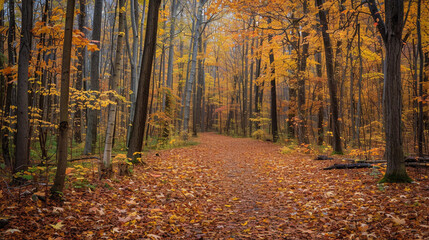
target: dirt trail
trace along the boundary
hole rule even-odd
[[[15,215],[8,227],[21,232],[5,233],[6,229],[0,230],[0,237],[14,239],[54,238],[99,239],[105,238],[122,239],[315,239],[371,238],[418,239],[429,238],[429,220],[427,214],[429,207],[429,182],[426,175],[415,171],[409,172],[417,183],[395,185],[377,186],[377,180],[382,176],[374,169],[340,170],[326,171],[320,170],[334,161],[314,161],[307,155],[295,153],[286,155],[280,153],[281,146],[272,143],[243,138],[233,138],[206,132],[199,137],[200,144],[192,147],[152,152],[145,157],[147,165],[134,167],[133,177],[92,182],[97,187],[92,190],[87,188],[75,189],[70,185],[65,194],[67,201],[62,205],[45,205],[29,201],[10,205],[15,208],[1,208],[5,215]],[[54,228],[59,221],[62,227]]]

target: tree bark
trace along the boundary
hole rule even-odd
[[[84,72],[83,72],[85,64],[85,47],[80,47],[77,49],[78,61],[76,81],[76,87],[75,85],[76,90],[81,91],[82,89],[82,85],[84,76]],[[82,114],[82,109],[80,108],[81,104],[77,100],[75,109],[74,120],[74,138],[75,142],[80,143],[82,142],[81,130],[82,120],[81,118]],[[86,0],[79,0],[80,13],[78,20],[78,26],[79,30],[83,33],[85,32],[84,28],[86,23],[85,24],[86,10]]]
[[[9,26],[7,43],[8,49],[8,67],[12,67],[15,63],[15,50],[14,46],[15,34],[15,0],[9,0]],[[4,121],[1,125],[5,127],[2,131],[2,151],[3,157],[5,161],[6,166],[12,168],[13,166],[9,148],[10,131],[8,130],[7,126],[9,126],[9,121]],[[9,118],[10,114],[10,110],[12,97],[13,84],[10,83],[14,80],[12,74],[7,74],[7,80],[8,84],[6,84],[6,98],[4,110],[4,119]]]
[[[298,92],[297,90],[298,96],[297,95],[298,115],[299,118],[298,123],[298,142],[301,144],[305,143],[306,145],[309,142],[306,129],[307,128],[306,123],[305,109],[306,97],[305,91],[306,77],[306,70],[307,62],[309,47],[308,40],[306,39],[310,34],[302,30],[301,34],[302,36],[302,50],[299,57],[298,68]],[[303,1],[303,13],[308,14],[307,1]]]
[[[84,154],[90,154],[95,152],[95,148],[97,140],[97,131],[98,119],[99,111],[92,107],[88,108],[86,137],[85,141]],[[89,90],[94,91],[93,95],[95,99],[98,94],[99,89],[100,67],[100,50],[91,53],[91,62],[90,81],[90,85]],[[93,25],[92,39],[95,44],[100,48],[101,31],[101,25],[103,5],[103,0],[95,0],[94,10]]]
[[[54,184],[51,189],[51,193],[55,196],[59,196],[63,190],[65,181],[65,176],[67,165],[67,159],[68,155],[67,150],[69,123],[68,121],[69,117],[68,109],[69,105],[69,94],[70,72],[71,52],[72,42],[73,20],[74,16],[75,0],[68,0],[67,2],[66,19],[64,37],[63,53],[62,62],[61,85],[60,108],[60,121],[59,125],[58,148],[58,160],[56,173],[55,177]]]
[[[119,0],[118,5],[119,3],[118,26],[118,32],[116,48],[114,64],[112,70],[111,76],[109,80],[109,89],[119,95],[118,86],[122,65],[122,61],[121,61],[123,50],[124,43],[125,17],[125,11],[123,10],[125,7],[125,0]],[[113,146],[113,140],[115,129],[117,106],[117,101],[116,96],[111,95],[111,100],[116,103],[109,104],[108,110],[107,127],[106,131],[105,144],[103,156],[103,164],[101,168],[103,172],[102,175],[104,174],[106,175],[102,177],[110,177],[113,172],[111,162],[111,154]]]
[[[372,17],[377,23],[378,30],[384,42],[385,47],[384,98],[384,122],[386,142],[385,150],[385,154],[387,161],[387,167],[386,172],[381,182],[412,182],[411,178],[407,174],[404,161],[404,155],[402,145],[402,131],[401,127],[402,101],[401,63],[402,35],[404,24],[404,4],[402,0],[394,0],[386,1],[385,6],[385,23],[381,18],[375,0],[368,0],[368,4]]]
[[[268,35],[268,43],[270,46],[269,56],[271,73],[270,79],[271,78],[270,84],[271,96],[271,127],[273,139],[273,142],[277,142],[279,137],[278,132],[277,110],[277,106],[276,87],[275,68],[274,59],[273,47],[271,46],[272,42],[272,35],[270,32]],[[271,23],[271,18],[270,19],[269,17],[267,22],[269,26]]]
[[[248,105],[249,111],[249,119],[252,118],[253,118],[253,93],[254,67],[254,56],[253,58],[254,50],[254,46],[255,38],[252,38],[250,49],[250,54],[251,58],[250,62],[249,85],[249,107]],[[249,130],[250,136],[253,132],[253,125],[251,121],[247,121],[251,124],[248,124],[249,128]]]
[[[423,123],[423,99],[419,99],[424,97],[423,96],[423,87],[424,65],[424,60],[422,44],[421,23],[421,0],[418,0],[417,21],[417,31],[418,41],[417,46],[419,58],[419,70],[418,92],[419,90],[418,97],[419,95],[418,107],[417,130],[416,129],[417,134],[418,156],[423,157],[424,130]]]
[[[16,143],[15,162],[13,170],[14,173],[25,170],[27,169],[29,162],[29,127],[28,108],[29,104],[28,95],[28,86],[29,64],[31,56],[32,35],[31,30],[32,30],[33,12],[33,1],[29,0],[22,0],[22,21],[21,36],[18,66],[18,80],[17,95],[19,96],[17,99],[17,126]]]
[[[190,107],[192,91],[194,82],[195,82],[196,76],[197,52],[198,54],[198,40],[200,36],[201,32],[200,31],[202,19],[202,9],[207,0],[200,0],[198,4],[197,17],[196,24],[194,30],[195,32],[193,40],[191,67],[189,77],[187,80],[186,88],[184,92],[184,100],[185,98],[184,104],[183,131],[186,132],[188,131],[189,122],[190,114]]]
[[[317,145],[322,146],[324,141],[324,137],[323,120],[324,116],[323,111],[324,113],[323,92],[323,88],[321,80],[322,78],[322,58],[321,53],[322,52],[318,51],[315,56],[315,58],[318,63],[316,66],[316,73],[319,80],[317,84],[318,93],[317,96],[317,101],[319,102],[318,113],[317,130],[318,128]]]
[[[363,70],[363,66],[361,50],[361,39],[360,28],[360,24],[357,24],[358,40],[358,49],[359,67],[359,71],[358,90],[358,102],[357,104],[355,125],[356,127],[356,138],[359,149],[361,145],[360,140],[360,133],[361,113],[361,100],[362,84]]]
[[[170,8],[170,26],[169,47],[167,73],[167,78],[166,85],[168,89],[165,95],[165,112],[168,120],[164,122],[162,133],[164,139],[168,139],[170,135],[170,123],[173,118],[172,94],[173,86],[173,78],[174,56],[174,52],[175,26],[176,16],[177,4],[177,0],[172,0]]]
[[[146,31],[144,47],[140,74],[137,95],[136,106],[132,128],[129,146],[127,154],[127,158],[134,158],[136,153],[141,152],[147,116],[150,81],[152,72],[151,68],[155,51],[158,25],[158,14],[161,0],[150,0],[149,5]]]
[[[260,115],[262,107],[263,99],[263,92],[264,82],[260,83],[255,83],[255,116],[256,118],[261,117]],[[255,72],[255,80],[257,81],[260,76],[261,70],[262,55],[261,50],[258,49],[256,61]],[[259,130],[261,127],[261,122],[255,121],[256,127]],[[259,45],[257,40],[257,47],[262,48],[263,42],[263,38],[261,38],[260,43]]]
[[[248,111],[247,106],[248,108],[248,87],[249,83],[248,76],[249,69],[248,62],[248,53],[249,47],[248,38],[246,38],[244,45],[245,51],[244,49],[243,54],[244,62],[243,60],[244,66],[244,74],[243,93],[243,122],[242,126],[243,130],[243,136],[247,137],[247,131],[249,118]]]
[[[407,182],[411,181],[406,172],[404,161],[404,157],[402,145],[402,131],[401,127],[402,101],[401,62],[402,36],[404,12],[403,0],[392,0],[385,3],[386,34],[385,39],[386,56],[385,69],[385,89],[384,108],[386,139],[386,157],[388,162],[386,172],[382,181],[391,182]]]
[[[319,13],[318,11],[321,26],[323,42],[324,43],[325,53],[326,68],[328,81],[328,86],[330,94],[330,98],[332,119],[332,129],[334,141],[334,152],[338,154],[342,154],[343,150],[341,145],[340,126],[339,115],[338,111],[337,86],[335,78],[334,70],[333,57],[333,51],[331,42],[330,37],[328,31],[327,12],[321,8],[325,0],[316,0],[316,5],[319,9]]]

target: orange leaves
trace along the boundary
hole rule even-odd
[[[6,68],[2,69],[0,69],[0,73],[4,75],[5,76],[9,75],[16,72],[16,66],[7,66]]]
[[[88,43],[87,48],[87,50],[93,52],[101,50],[97,47],[97,45],[92,43]]]
[[[133,177],[100,181],[91,178],[91,170],[75,166],[87,173],[82,177],[97,186],[94,190],[69,188],[64,193],[67,200],[62,206],[38,206],[21,196],[21,203],[6,203],[4,198],[0,198],[0,210],[6,215],[14,215],[9,226],[0,233],[10,238],[27,238],[33,234],[53,237],[62,232],[64,238],[98,238],[133,239],[143,237],[153,239],[205,238],[210,239],[227,238],[251,239],[255,238],[268,239],[290,238],[303,239],[343,239],[390,238],[394,232],[397,239],[427,238],[427,200],[429,193],[425,189],[429,181],[426,177],[418,184],[396,185],[377,185],[377,180],[371,174],[371,169],[323,171],[319,170],[329,163],[321,161],[314,161],[308,156],[301,153],[279,154],[279,145],[243,138],[231,138],[210,133],[200,135],[200,145],[188,148],[167,150],[145,156],[146,165],[135,166]],[[25,219],[47,227],[36,228]],[[6,208],[14,204],[19,207]]]
[[[76,168],[67,168],[66,171],[66,175],[70,175],[75,169]]]

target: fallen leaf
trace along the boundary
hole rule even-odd
[[[54,225],[52,224],[50,224],[50,226],[57,230],[60,230],[64,225],[63,226],[62,221],[59,221],[58,223]]]
[[[18,232],[22,232],[18,229],[9,229],[5,231],[5,233],[10,234],[12,234]]]
[[[149,237],[149,238],[157,240],[162,239],[161,236],[160,236],[153,234],[148,234],[147,237]]]
[[[398,225],[404,225],[406,223],[405,219],[401,219],[392,215],[388,214],[386,215],[391,217],[393,222]]]

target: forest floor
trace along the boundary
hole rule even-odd
[[[200,134],[198,146],[151,152],[146,157],[146,165],[135,166],[131,177],[118,177],[111,180],[94,180],[90,170],[85,177],[91,184],[78,188],[73,177],[69,171],[68,187],[64,193],[65,203],[35,201],[21,189],[19,193],[14,188],[9,194],[2,184],[0,195],[0,217],[10,218],[10,222],[0,230],[0,238],[9,239],[212,239],[370,239],[429,239],[429,189],[428,170],[407,169],[414,182],[410,184],[376,184],[382,175],[377,169],[346,169],[325,171],[321,169],[339,161],[313,161],[312,156],[297,153],[281,154],[280,145],[246,138],[233,138],[211,133]]]

